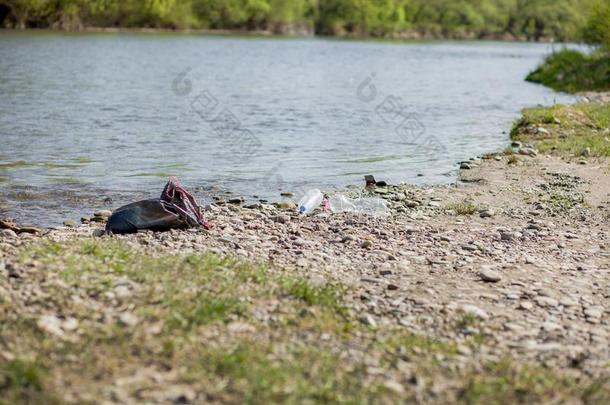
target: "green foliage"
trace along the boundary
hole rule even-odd
[[[479,38],[484,37],[513,37],[536,40],[550,38],[561,40],[576,39],[584,32],[590,41],[608,43],[608,2],[604,0],[218,0],[0,0],[11,11],[4,18],[4,25],[22,28],[31,27],[46,27],[75,29],[85,26],[116,27],[193,28],[262,30],[274,30],[278,27],[297,24],[309,27],[322,35],[394,37],[421,35],[429,37]]]
[[[610,2],[607,0],[596,0],[593,5],[584,30],[584,37],[589,43],[600,44],[608,50],[610,50]]]
[[[528,75],[526,80],[543,84],[556,90],[570,92],[597,90],[601,91],[610,89],[610,54],[600,51],[587,55],[580,52],[566,49],[552,54],[535,70]]]
[[[522,118],[516,122],[511,132],[511,138],[530,143],[534,143],[541,153],[555,153],[563,155],[581,156],[583,150],[587,149],[587,155],[594,156],[610,156],[610,140],[608,136],[608,128],[610,128],[610,104],[589,102],[570,105],[555,105],[551,107],[540,107],[524,109]],[[536,128],[545,128],[546,132],[540,132]]]

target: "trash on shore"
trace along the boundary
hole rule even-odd
[[[334,213],[347,212],[365,214],[373,216],[385,216],[390,214],[390,211],[384,199],[373,197],[364,197],[352,199],[340,194],[329,197],[328,206],[329,210]]]
[[[298,203],[298,209],[300,214],[307,214],[311,212],[315,209],[321,207],[326,211],[334,213],[340,213],[345,212],[372,215],[373,216],[382,216],[389,215],[390,211],[384,199],[373,197],[364,197],[352,199],[341,194],[334,195],[326,198],[323,193],[318,189],[312,189],[305,194]]]
[[[318,189],[312,189],[307,192],[298,202],[298,210],[300,214],[306,214],[312,212],[316,208],[317,208],[322,204],[324,200],[324,196],[322,192]]]
[[[140,230],[166,231],[172,229],[195,227],[200,226],[210,230],[210,225],[204,220],[201,208],[192,195],[180,185],[177,179],[170,177],[161,194],[160,198],[138,201],[116,209],[109,218],[105,230],[106,234],[118,234],[135,233]]]

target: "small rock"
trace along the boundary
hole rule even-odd
[[[462,162],[460,165],[460,169],[463,170],[469,170],[471,169],[471,165],[470,164],[466,162]]]
[[[535,298],[536,303],[540,306],[543,307],[555,307],[559,304],[557,300],[553,298],[544,296],[540,296]]]
[[[73,228],[77,226],[76,222],[72,220],[65,220],[64,222],[63,220],[63,225],[67,227]]]
[[[490,282],[497,282],[501,280],[502,279],[502,275],[500,273],[489,266],[482,266],[479,272],[479,275],[483,281]]]
[[[472,355],[472,352],[470,348],[466,346],[459,344],[456,349],[458,353],[465,356],[469,356]]]
[[[376,327],[377,325],[377,323],[373,317],[369,314],[365,314],[359,319],[361,323],[372,327]]]
[[[294,193],[292,192],[284,191],[280,193],[280,196],[285,197],[293,197],[294,195]]]
[[[360,247],[364,249],[368,249],[372,247],[372,242],[368,240],[364,240],[360,245]]]
[[[394,380],[388,380],[383,383],[384,387],[391,391],[392,391],[397,394],[404,394],[405,390],[402,384]]]
[[[481,218],[487,218],[492,217],[495,215],[495,211],[491,209],[486,209],[478,211]]]
[[[502,241],[512,241],[515,235],[513,232],[504,231],[500,231],[500,237]]]
[[[119,315],[119,322],[125,326],[134,327],[139,321],[137,317],[137,316],[132,313],[128,312],[124,312]]]
[[[243,203],[244,201],[245,200],[241,197],[235,197],[228,200],[229,203],[232,204],[238,205]]]
[[[533,304],[531,302],[527,301],[522,301],[521,303],[520,301],[518,308],[524,310],[528,310],[528,311],[532,309],[533,308]]]
[[[463,312],[464,312],[475,316],[479,318],[484,320],[489,318],[489,315],[482,309],[474,305],[470,304],[464,304],[460,307]]]
[[[101,210],[94,213],[94,217],[97,217],[108,218],[112,215],[112,211],[108,210]]]
[[[518,151],[519,154],[528,156],[533,157],[537,156],[538,152],[534,149],[525,147],[526,148],[520,148]]]
[[[582,159],[578,161],[578,164],[583,165],[589,164],[588,163],[588,161],[586,160]]]
[[[0,229],[0,237],[8,238],[12,238],[17,237],[17,235],[13,230],[9,229]]]
[[[104,229],[96,229],[95,231],[94,229],[93,236],[96,237],[101,237],[105,235],[106,235],[106,233]]]
[[[297,208],[297,204],[294,201],[290,200],[284,200],[279,203],[278,206],[280,209],[289,210],[294,210]]]

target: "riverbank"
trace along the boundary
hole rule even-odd
[[[555,117],[555,109],[546,109],[543,121],[528,121],[515,128],[515,148],[462,163],[459,182],[449,186],[422,187],[399,185],[349,191],[386,199],[392,214],[385,218],[320,212],[304,218],[290,206],[224,204],[211,206],[206,215],[213,229],[94,238],[102,223],[47,230],[42,237],[4,231],[1,239],[0,312],[2,316],[0,384],[4,399],[44,401],[255,402],[394,402],[398,400],[475,403],[554,402],[607,403],[610,399],[610,326],[608,322],[610,290],[610,168],[607,155],[590,153],[586,158],[567,149],[538,150],[540,127],[568,141],[592,123],[573,113]]]

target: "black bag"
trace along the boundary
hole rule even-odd
[[[204,220],[200,207],[192,195],[182,187],[175,178],[170,178],[159,199],[152,199],[135,202],[121,207],[114,211],[107,223],[105,230],[108,234],[120,234],[135,233],[139,230],[166,231],[170,229],[176,229],[200,226],[210,229],[210,225]]]

